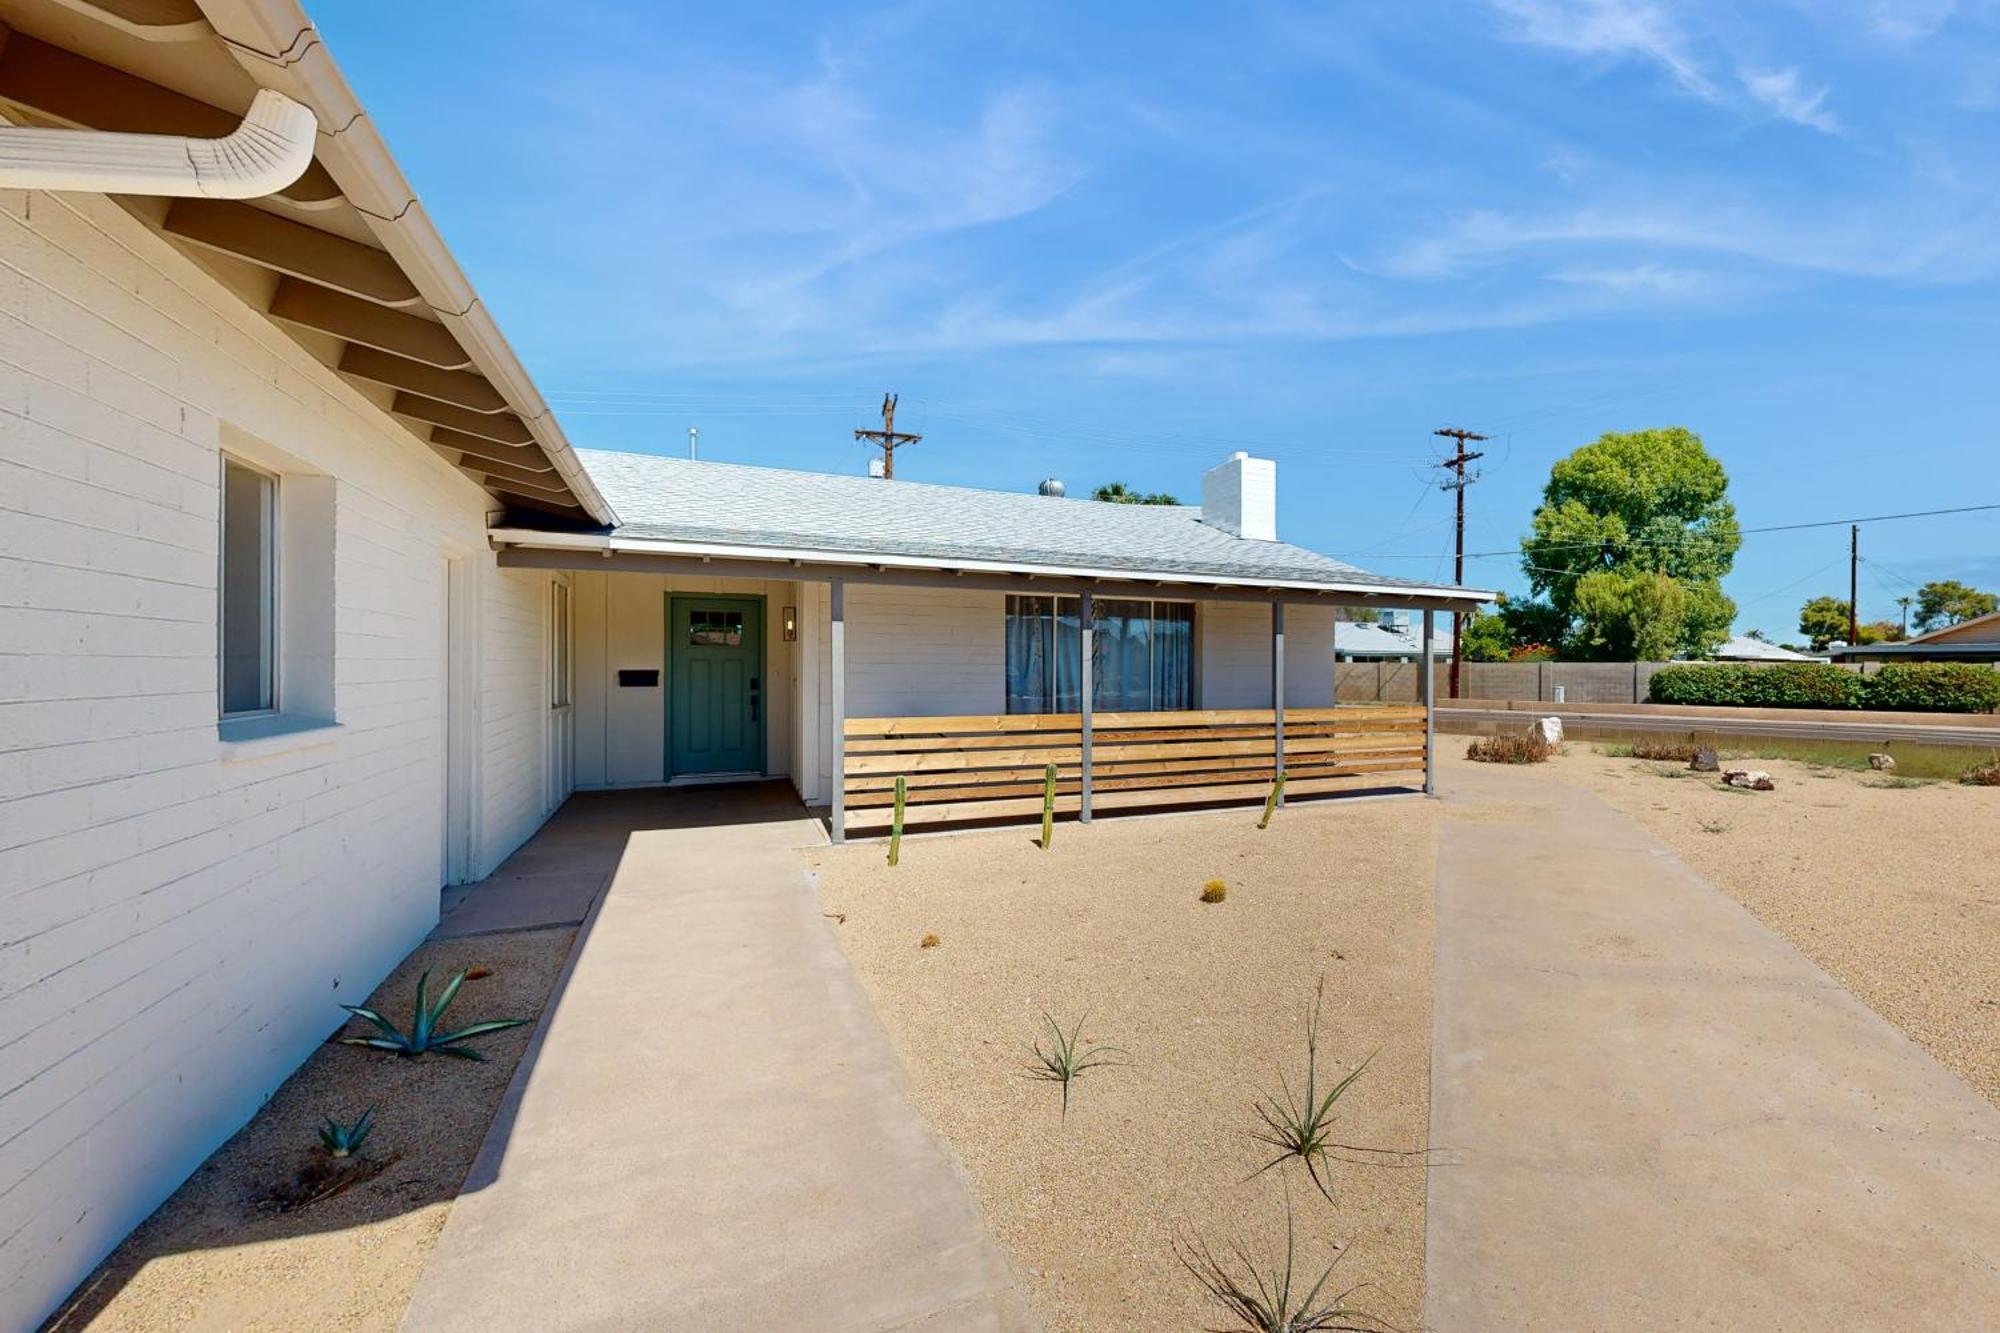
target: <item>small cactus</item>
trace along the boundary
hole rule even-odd
[[[1220,903],[1226,900],[1227,888],[1226,883],[1220,878],[1208,880],[1204,885],[1199,896],[1200,901],[1204,903]]]
[[[920,949],[932,949],[940,946],[941,941],[938,935],[934,933],[926,933],[920,940],[919,945]]]

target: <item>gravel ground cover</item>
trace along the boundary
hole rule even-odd
[[[1260,833],[1255,810],[1058,825],[1050,851],[1021,829],[906,840],[893,870],[879,841],[814,852],[822,903],[903,1059],[917,1107],[957,1153],[986,1215],[1049,1329],[1104,1331],[1226,1327],[1226,1319],[1175,1258],[1175,1236],[1200,1235],[1220,1256],[1234,1240],[1262,1261],[1282,1259],[1288,1196],[1306,1285],[1343,1245],[1332,1288],[1364,1283],[1351,1302],[1407,1329],[1421,1319],[1423,1159],[1329,1167],[1330,1203],[1294,1162],[1257,1175],[1272,1154],[1254,1140],[1257,1098],[1304,1073],[1306,1020],[1319,979],[1326,979],[1320,1046],[1322,1085],[1374,1057],[1338,1105],[1336,1139],[1373,1148],[1421,1149],[1427,1124],[1436,806],[1416,800],[1295,804]],[[1081,1029],[1085,1044],[1122,1047],[1126,1064],[1091,1070],[1075,1082],[1065,1118],[1058,1088],[1026,1073],[1045,1013]],[[1224,880],[1223,902],[1200,901],[1206,881]]]
[[[258,1112],[88,1278],[45,1328],[153,1332],[167,1330],[394,1330],[529,1039],[530,1026],[477,1039],[484,1062],[434,1055],[414,1059],[332,1043],[318,1049]],[[447,1029],[489,1019],[538,1017],[567,957],[574,930],[554,929],[426,943],[411,954],[367,1001],[408,1031],[417,976],[429,968],[431,996],[460,968],[489,968],[491,976],[467,980],[445,1016]],[[288,1212],[271,1201],[314,1156],[318,1127],[327,1114],[350,1122],[374,1105],[375,1125],[362,1153],[386,1168],[338,1193]]]
[[[2000,1106],[2000,789],[1772,759],[1725,760],[1724,767],[1762,768],[1776,778],[1776,791],[1759,793],[1723,788],[1713,775],[1688,772],[1686,766],[1602,755],[1589,743],[1571,742],[1564,755],[1543,766],[1508,770],[1528,781],[1554,779],[1588,788],[1638,821],[1719,888],[1727,892],[1995,1104]],[[1465,764],[1462,738],[1439,739],[1441,783],[1449,783],[1451,767]]]

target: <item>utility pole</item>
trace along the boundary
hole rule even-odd
[[[894,430],[894,417],[899,395],[886,392],[882,404],[883,427],[879,430],[856,429],[853,436],[882,448],[884,455],[884,479],[892,479],[894,475],[894,455],[897,447],[917,443],[923,438],[921,434],[899,433]]]
[[[1848,643],[1850,647],[1859,647],[1858,627],[1858,524],[1852,524],[1850,534],[1850,589]]]
[[[1467,452],[1466,445],[1471,442],[1485,442],[1489,437],[1471,431],[1445,427],[1434,432],[1435,436],[1453,439],[1456,451],[1454,456],[1441,461],[1437,466],[1450,470],[1454,475],[1440,483],[1441,488],[1456,492],[1456,522],[1454,584],[1463,584],[1465,508],[1465,486],[1478,479],[1477,474],[1467,475],[1466,464],[1484,456],[1482,452]],[[1460,668],[1462,649],[1463,613],[1454,610],[1452,617],[1453,637],[1448,696],[1455,699],[1460,696]],[[1433,663],[1427,660],[1424,664],[1426,671],[1433,670]]]

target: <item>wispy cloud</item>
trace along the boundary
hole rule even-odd
[[[1824,107],[1829,91],[1824,87],[1808,88],[1796,67],[1766,72],[1743,71],[1740,76],[1744,87],[1755,100],[1789,121],[1830,134],[1838,134],[1842,128],[1839,118]]]
[[[1517,39],[1576,55],[1608,60],[1638,59],[1664,70],[1682,89],[1708,100],[1720,100],[1721,91],[1702,68],[1677,25],[1660,6],[1635,0],[1493,0],[1495,8],[1515,22]]]
[[[1745,99],[1797,125],[1831,134],[1841,132],[1840,120],[1826,107],[1829,88],[1809,86],[1798,68],[1742,69],[1733,81],[1715,71],[1715,47],[1727,45],[1715,35],[1715,25],[1693,23],[1686,8],[1676,14],[1648,0],[1490,0],[1494,8],[1511,22],[1513,39],[1577,56],[1607,62],[1634,60],[1662,70],[1679,90],[1721,108],[1741,107]]]

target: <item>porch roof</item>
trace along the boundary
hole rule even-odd
[[[578,455],[621,518],[620,524],[604,534],[608,550],[693,552],[747,559],[867,563],[1070,577],[1093,574],[1233,585],[1488,600],[1491,594],[1380,575],[1289,543],[1241,538],[1203,521],[1199,507],[1135,505],[584,449]],[[520,545],[538,545],[534,533],[514,528],[495,537]]]

